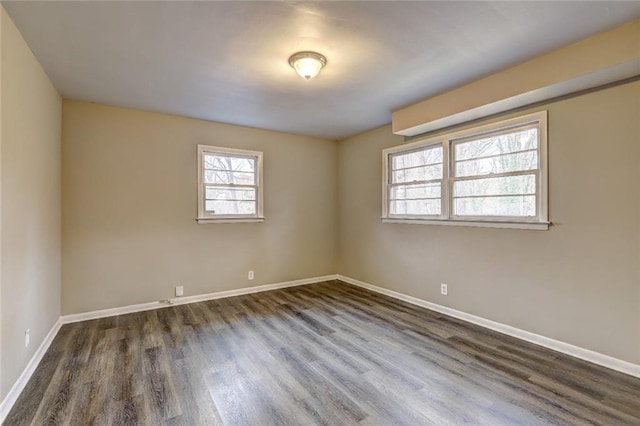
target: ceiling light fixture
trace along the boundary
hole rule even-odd
[[[327,62],[326,57],[316,52],[308,51],[294,53],[289,59],[289,64],[302,78],[309,80],[317,75]]]

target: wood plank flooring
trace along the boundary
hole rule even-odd
[[[640,425],[640,379],[618,373],[378,294],[336,281],[192,304],[66,325],[62,328],[6,420],[5,425],[91,425],[407,425]]]

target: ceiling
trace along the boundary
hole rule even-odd
[[[640,2],[366,2],[186,2],[120,2],[116,1],[46,2],[2,2],[62,97],[333,139],[340,139],[390,122],[391,111],[640,17]],[[288,66],[287,57],[300,50],[315,50],[327,56],[328,64],[318,77],[310,81],[303,80]]]

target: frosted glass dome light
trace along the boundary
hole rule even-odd
[[[327,61],[325,57],[319,53],[308,51],[304,51],[293,54],[289,59],[289,64],[295,70],[298,75],[307,80],[311,79],[318,75],[321,69],[325,66]]]

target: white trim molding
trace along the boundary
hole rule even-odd
[[[24,389],[29,380],[63,324],[61,318],[58,318],[32,357],[19,377],[0,404],[0,424],[2,424],[11,410],[16,401]]]
[[[124,314],[157,309],[209,300],[224,298],[285,288],[329,281],[338,279],[336,274],[329,275],[251,287],[192,296],[175,298],[164,301],[146,303],[69,315],[60,316],[41,344],[5,398],[0,404],[0,424],[2,424],[31,377],[62,325],[77,322],[114,316]]]
[[[604,354],[553,339],[497,322],[440,305],[371,284],[338,274],[337,279],[344,282],[382,294],[434,311],[456,318],[523,340],[562,353],[614,370],[636,377],[640,377],[640,365],[621,360]]]
[[[452,226],[473,227],[498,228],[515,229],[544,230],[548,230],[551,225],[551,222],[519,222],[497,221],[478,221],[456,220],[437,220],[415,219],[403,219],[385,218],[381,218],[382,223],[396,223],[407,224],[430,225]]]
[[[175,298],[159,302],[153,302],[75,314],[60,316],[43,341],[9,392],[0,404],[0,424],[2,424],[25,387],[62,325],[89,320],[109,317],[124,314],[157,309],[209,300],[224,298],[285,288],[305,285],[327,281],[336,280],[337,274],[323,276],[244,288],[211,293],[193,296]]]
[[[65,324],[126,314],[151,310],[173,306],[198,302],[262,292],[266,291],[310,284],[338,279],[336,274],[317,277],[277,283],[224,291],[192,296],[174,298],[161,301],[131,305],[115,308],[87,312],[75,314],[61,316],[62,324]]]
[[[220,218],[204,218],[206,219],[198,218],[195,219],[198,224],[219,223],[219,224],[226,223],[261,223],[265,221],[265,217],[259,217],[257,218],[246,218],[236,219],[228,218],[224,219]]]
[[[0,405],[0,425],[4,421],[34,372],[62,325],[70,323],[156,309],[185,304],[262,292],[334,280],[338,280],[456,318],[529,342],[636,377],[640,377],[640,365],[628,362],[596,352],[490,320],[440,305],[338,274],[257,286],[185,297],[175,298],[160,302],[153,302],[62,316],[55,323],[27,365],[22,373]]]

